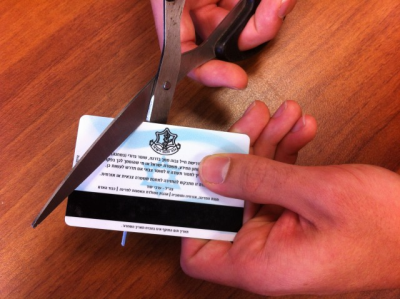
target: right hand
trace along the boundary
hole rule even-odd
[[[212,32],[239,0],[186,0],[182,16],[181,25],[181,51],[185,52],[197,47],[196,40],[196,32],[204,40]],[[238,45],[240,50],[247,50],[253,48],[274,38],[281,26],[284,17],[291,12],[296,3],[296,0],[262,0],[257,9],[255,15],[251,18],[240,36]],[[207,86],[214,87],[227,87],[235,89],[242,89],[246,87],[248,79],[246,72],[237,64],[216,60],[212,60],[191,71],[187,76]],[[163,39],[163,0],[152,0],[151,2],[159,41],[161,46]]]

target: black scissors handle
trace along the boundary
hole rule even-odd
[[[206,40],[196,48],[190,51],[183,53],[182,57],[179,80],[186,76],[186,74],[193,69],[203,64],[212,59],[218,59],[233,62],[246,59],[260,51],[266,44],[265,43],[253,49],[245,51],[240,51],[238,45],[238,40],[241,33],[248,21],[257,9],[260,0],[241,0],[228,14]]]
[[[260,45],[252,49],[244,51],[241,51],[238,46],[238,41],[239,37],[246,25],[250,18],[254,15],[257,8],[261,0],[244,0],[245,3],[235,19],[231,23],[228,30],[223,34],[217,42],[215,46],[215,50],[216,58],[227,61],[234,62],[244,60],[252,56],[260,51],[267,43],[267,42]]]

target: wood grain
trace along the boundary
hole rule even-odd
[[[88,1],[2,0],[0,4],[0,136],[2,149],[0,156],[0,298],[101,298],[105,297],[136,298],[260,298],[247,292],[192,279],[182,272],[179,265],[180,238],[130,234],[126,248],[119,246],[122,233],[69,227],[64,224],[65,202],[34,231],[30,225],[39,210],[71,167],[78,121],[83,114],[113,117],[155,73],[160,55],[149,2],[145,1]],[[225,130],[243,113],[248,105],[256,99],[266,101],[272,112],[286,99],[297,100],[306,112],[315,116],[319,126],[318,137],[300,154],[299,165],[318,165],[349,163],[365,163],[378,165],[400,173],[400,46],[400,3],[391,0],[337,1],[299,0],[295,9],[287,18],[277,38],[259,55],[241,64],[250,75],[248,89],[241,91],[204,87],[186,78],[178,87],[169,119],[169,123],[186,126]],[[335,295],[328,298],[399,298],[400,290]],[[310,298],[306,296],[291,296],[290,298]]]

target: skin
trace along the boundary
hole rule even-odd
[[[298,104],[292,101],[286,101],[271,118],[267,107],[261,102],[256,101],[229,131],[249,134],[251,141],[251,155],[225,154],[205,157],[199,168],[200,177],[204,185],[215,193],[245,200],[245,211],[244,224],[233,242],[182,239],[181,268],[190,276],[267,295],[308,294],[330,294],[366,290],[400,288],[400,175],[382,168],[366,165],[343,165],[308,167],[294,165],[298,151],[313,139],[316,133],[316,123],[314,118],[303,114]],[[232,6],[234,1],[188,1],[182,17],[181,36],[183,52],[195,47],[195,29],[204,39]],[[293,9],[296,1],[263,0],[239,39],[239,47],[244,50],[258,45],[274,37],[282,23],[282,18]],[[247,75],[239,66],[221,61],[212,61],[190,72],[190,77],[208,86],[223,86],[242,90],[247,84]],[[153,0],[152,5],[159,37],[162,26],[162,1]]]
[[[212,191],[225,196],[244,199],[246,203],[245,222],[233,242],[186,239],[182,240],[181,265],[185,273],[193,277],[240,288],[265,295],[310,294],[330,294],[354,291],[400,287],[400,218],[400,178],[397,174],[381,168],[365,165],[349,165],[314,167],[295,166],[287,163],[294,163],[299,150],[314,137],[316,130],[315,120],[310,116],[301,116],[300,106],[289,100],[287,106],[279,117],[269,117],[262,103],[258,103],[230,129],[249,134],[253,143],[252,155],[225,154],[206,157],[200,165],[200,176],[204,185]]]
[[[185,52],[197,47],[196,42],[196,31],[203,40],[209,35],[237,2],[237,0],[209,1],[211,0],[187,0],[183,12],[181,22],[181,51]],[[283,19],[294,7],[296,0],[287,0],[282,2],[279,0],[263,0],[259,5],[255,14],[249,21],[247,25],[244,29],[239,39],[239,49],[243,50],[247,50],[263,43],[273,38],[277,33],[282,25]],[[216,60],[212,60],[195,69],[188,74],[189,77],[207,86],[214,87],[227,87],[235,89],[243,89],[247,86],[248,78],[246,73],[242,68],[235,64]],[[161,47],[163,36],[163,0],[153,0],[151,1],[157,32]]]

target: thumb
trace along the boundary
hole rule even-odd
[[[325,210],[318,206],[324,202],[316,199],[323,194],[324,185],[318,171],[312,167],[304,167],[286,164],[261,157],[252,155],[228,154],[219,154],[205,157],[200,165],[199,172],[202,183],[210,190],[223,196],[241,199],[260,204],[273,204],[281,206],[298,214],[311,221],[317,217],[317,211]]]

